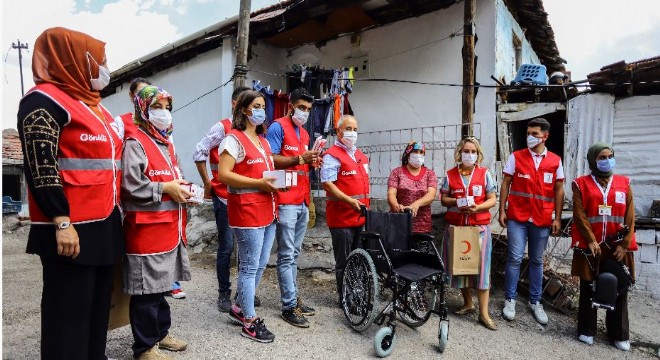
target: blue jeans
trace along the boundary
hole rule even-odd
[[[218,233],[218,245],[216,265],[219,293],[230,291],[231,287],[230,274],[230,265],[231,255],[234,249],[234,240],[232,236],[228,222],[227,205],[221,201],[217,196],[213,196],[213,208],[215,216]]]
[[[297,304],[297,259],[300,254],[303,241],[309,217],[308,207],[304,203],[300,205],[279,205],[279,221],[277,225],[277,235],[278,245],[277,272],[283,310],[293,309]]]
[[[520,273],[520,266],[524,254],[526,241],[528,245],[530,294],[529,299],[531,303],[537,303],[541,300],[542,290],[543,268],[543,254],[547,244],[550,231],[550,227],[538,227],[530,222],[519,222],[512,220],[507,220],[508,257],[505,269],[505,293],[506,299],[516,299],[517,293],[517,286]]]
[[[260,281],[269,258],[275,235],[276,226],[274,222],[266,227],[248,229],[232,228],[233,234],[237,241],[239,258],[240,257],[237,289],[238,299],[245,318],[250,319],[256,317],[256,312],[254,308],[254,299],[256,288]]]

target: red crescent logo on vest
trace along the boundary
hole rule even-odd
[[[469,241],[465,240],[464,240],[461,242],[466,244],[466,248],[467,248],[466,250],[461,252],[462,254],[466,254],[470,252],[471,250],[471,245]]]

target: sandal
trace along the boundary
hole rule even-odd
[[[469,307],[462,307],[458,309],[453,312],[456,315],[465,315],[474,313],[476,310],[475,306],[473,305]]]
[[[494,331],[498,329],[496,324],[491,318],[487,319],[485,319],[480,316],[479,315],[478,322],[488,329]]]

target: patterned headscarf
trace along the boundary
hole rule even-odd
[[[423,155],[424,153],[425,155],[425,146],[420,142],[415,141],[411,141],[405,148],[401,158],[402,163],[402,167],[408,164],[409,157],[412,152],[412,151],[421,150]]]
[[[139,127],[159,141],[163,143],[167,143],[173,130],[173,125],[170,125],[166,130],[160,131],[157,129],[148,121],[149,117],[149,109],[151,105],[159,100],[164,98],[168,99],[169,105],[169,109],[171,109],[173,100],[172,96],[165,90],[159,87],[149,85],[140,90],[136,95],[134,99],[134,104],[135,108],[133,122]]]

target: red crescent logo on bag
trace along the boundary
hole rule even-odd
[[[469,241],[465,240],[463,240],[462,243],[465,243],[467,247],[468,248],[464,251],[460,253],[465,254],[466,254],[470,252],[471,250],[471,245]]]

